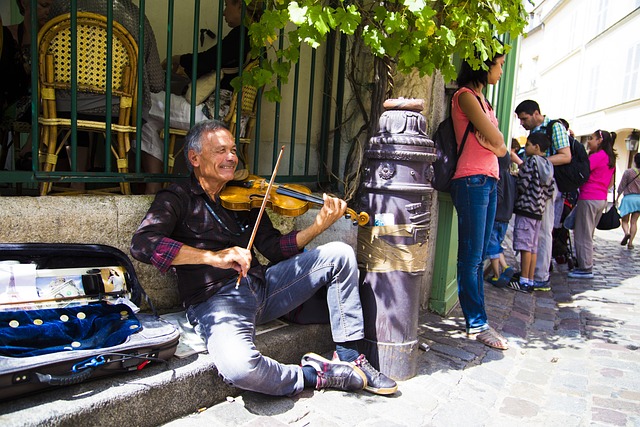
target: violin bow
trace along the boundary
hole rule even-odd
[[[271,179],[268,185],[265,196],[261,205],[260,210],[253,229],[248,245],[246,249],[251,250],[258,228],[268,200],[270,192],[272,188],[279,166],[285,147],[286,146],[282,145],[274,169],[272,173]],[[239,274],[235,288],[238,289],[242,278],[242,274]]]

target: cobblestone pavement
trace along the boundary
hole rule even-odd
[[[419,339],[430,347],[428,351],[420,351],[417,376],[399,383],[399,391],[392,397],[375,396],[366,392],[353,393],[307,390],[293,398],[275,398],[248,392],[196,414],[168,423],[170,427],[194,426],[485,426],[543,425],[548,426],[640,426],[640,251],[620,246],[621,230],[596,233],[595,278],[591,280],[566,278],[566,265],[555,266],[552,276],[552,291],[527,294],[486,286],[486,302],[490,323],[508,337],[511,349],[503,352],[494,350],[464,336],[464,321],[457,308],[446,319],[431,313],[422,313],[420,321]]]

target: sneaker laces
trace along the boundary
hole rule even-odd
[[[345,382],[347,378],[344,376],[331,376],[333,375],[326,376],[325,372],[317,372],[317,383],[316,388],[319,389],[328,388],[332,388],[345,389]]]
[[[362,370],[368,378],[375,378],[380,377],[381,373],[373,367],[364,355],[365,354],[361,354],[353,363]]]

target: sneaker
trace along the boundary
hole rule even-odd
[[[540,281],[534,280],[533,289],[535,291],[550,291],[551,289],[550,285],[550,281],[549,279],[545,281]]]
[[[316,389],[320,389],[331,388],[346,391],[356,391],[364,389],[367,384],[367,380],[363,371],[349,363],[336,360],[331,361],[315,353],[307,353],[302,357],[301,366],[311,366],[317,371],[317,380]]]
[[[380,372],[373,367],[362,353],[356,360],[351,363],[362,371],[365,375],[367,380],[364,389],[372,393],[382,395],[387,395],[395,393],[398,387],[396,382]],[[334,352],[333,360],[339,360],[336,352]]]
[[[486,280],[488,283],[498,288],[505,288],[509,282],[509,278],[507,278],[502,276],[498,278],[492,277]]]
[[[520,292],[529,293],[533,292],[533,286],[521,284],[518,277],[517,279],[513,278],[515,279],[510,280],[507,287],[509,288]]]
[[[504,270],[501,275],[509,278],[510,280],[516,274],[515,270],[512,267],[508,266],[504,269]]]
[[[575,270],[569,272],[567,276],[570,278],[594,279],[594,274],[590,271],[588,271],[580,269],[573,269]]]

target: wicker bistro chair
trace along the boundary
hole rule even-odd
[[[241,122],[239,143],[241,143],[241,147],[239,157],[248,170],[248,146],[251,141],[251,135],[255,124],[256,114],[258,88],[253,86],[243,86],[241,96],[242,100],[241,109]],[[172,173],[176,158],[184,149],[183,145],[176,150],[176,138],[186,136],[188,130],[176,128],[169,128],[169,132],[168,163],[167,167],[168,173]],[[239,92],[234,90],[232,97],[228,114],[222,119],[227,125],[230,131],[235,137],[236,133],[238,100]],[[259,65],[259,60],[255,59],[247,63],[243,69],[244,73]],[[164,137],[163,131],[160,131],[161,137]],[[237,67],[233,69],[237,74]]]
[[[248,147],[251,141],[251,134],[255,124],[258,88],[253,86],[245,86],[242,87],[241,97],[239,141],[241,145],[240,154],[240,158],[248,171]],[[229,112],[224,119],[228,126],[230,131],[235,137],[236,133],[238,114],[237,115],[239,93],[234,91],[231,101]],[[259,60],[255,59],[244,66],[243,72],[247,72],[259,65]]]
[[[69,13],[50,20],[38,33],[39,65],[39,95],[41,103],[41,110],[38,120],[41,127],[40,159],[41,169],[47,171],[55,171],[59,154],[71,132],[71,119],[59,117],[56,105],[56,91],[71,91],[71,20]],[[116,137],[110,148],[116,160],[118,172],[128,173],[127,152],[129,151],[131,134],[136,133],[134,111],[132,106],[136,105],[137,65],[138,48],[134,39],[122,25],[114,21],[112,28],[112,80],[111,84],[113,105],[111,131]],[[106,95],[108,86],[107,77],[107,18],[101,15],[85,12],[77,12],[77,65],[77,83],[78,93],[84,93]],[[77,129],[81,130],[106,134],[107,130],[105,118],[96,116],[96,120],[77,120]],[[100,191],[120,191],[124,194],[131,194],[129,183],[125,182],[115,189],[105,189]],[[52,182],[43,182],[40,191],[41,195],[45,195],[52,190]],[[59,133],[66,130],[62,142],[58,143]]]

